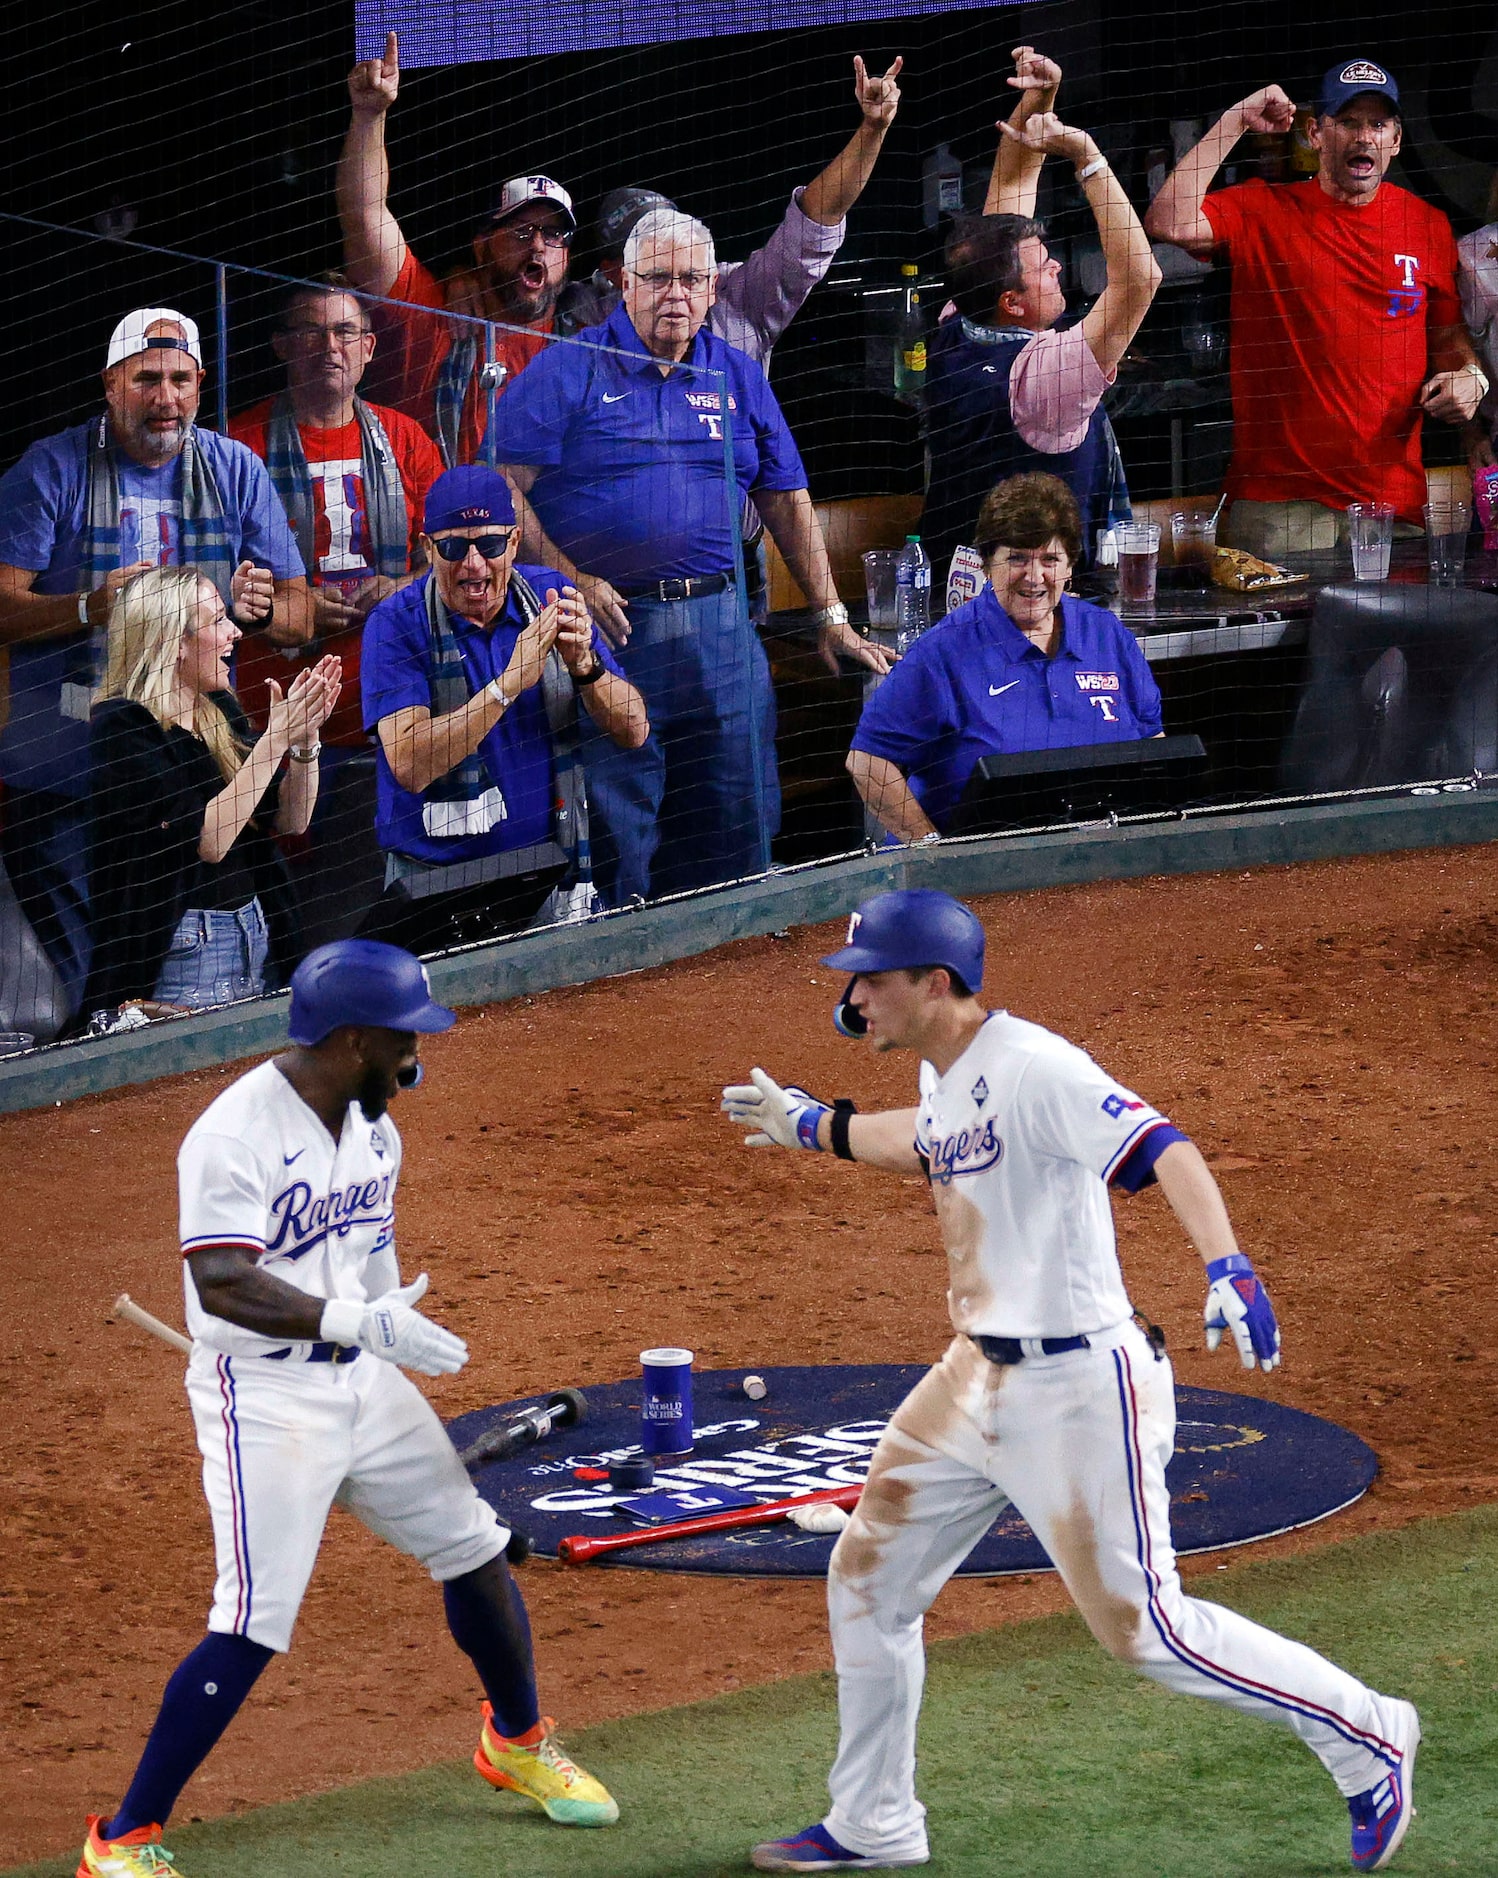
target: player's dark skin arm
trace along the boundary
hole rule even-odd
[[[187,1261],[204,1311],[260,1335],[301,1341],[319,1339],[324,1298],[309,1295],[260,1269],[247,1249],[214,1246],[189,1253]]]

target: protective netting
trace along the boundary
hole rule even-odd
[[[8,151],[0,570],[0,1033],[38,1042],[274,990],[311,946],[363,932],[432,953],[884,844],[1470,780],[1498,771],[1498,528],[1491,438],[1498,271],[1498,26],[1477,3],[1344,25],[1277,5],[1106,16],[1092,6],[779,8],[538,6],[482,16],[418,0],[248,15],[186,28],[163,7],[90,35],[62,22],[15,25],[31,78],[0,131]]]

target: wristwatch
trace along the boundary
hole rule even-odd
[[[819,622],[824,625],[845,626],[849,624],[849,612],[847,606],[839,600],[820,610]]]
[[[590,686],[598,682],[605,673],[607,668],[603,660],[595,654],[593,668],[584,674],[572,674],[572,682],[575,688],[580,688]]]

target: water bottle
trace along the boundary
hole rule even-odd
[[[895,354],[894,393],[897,398],[912,405],[921,403],[926,374],[926,339],[916,283],[918,269],[915,264],[902,264],[902,296]]]
[[[928,629],[931,623],[930,609],[931,565],[918,535],[908,535],[896,561],[896,651],[904,655]]]

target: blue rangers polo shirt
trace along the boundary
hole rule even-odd
[[[697,333],[681,367],[662,375],[621,303],[603,324],[546,348],[509,387],[497,406],[491,439],[498,463],[533,466],[539,473],[528,496],[549,535],[578,566],[625,589],[665,578],[732,572],[742,498],[756,489],[796,491],[808,483],[799,454],[763,370],[750,357],[704,328]],[[727,382],[736,489],[728,495],[721,396],[723,377]]]
[[[504,799],[505,817],[485,833],[459,837],[433,837],[423,827],[423,797],[404,789],[394,777],[382,746],[377,749],[377,833],[381,846],[426,862],[447,863],[478,859],[547,841],[553,837],[553,769],[550,731],[539,684],[521,693],[482,741],[478,750]],[[431,572],[385,599],[371,611],[362,638],[361,677],[364,728],[375,736],[381,719],[410,706],[431,707],[428,667],[429,634],[424,590]],[[452,613],[451,624],[473,694],[505,670],[523,625],[512,588],[503,611],[489,628],[481,628]],[[547,567],[515,566],[544,604],[548,590],[561,591],[564,577]],[[622,676],[617,661],[594,627],[592,646],[609,670]]]
[[[978,759],[994,753],[1058,748],[1153,737],[1162,731],[1161,699],[1155,679],[1132,633],[1113,613],[1067,594],[1060,601],[1062,628],[1059,650],[1049,658],[1015,626],[989,587],[918,640],[867,701],[850,747],[889,760],[901,770],[926,814],[939,830],[947,828]]]

